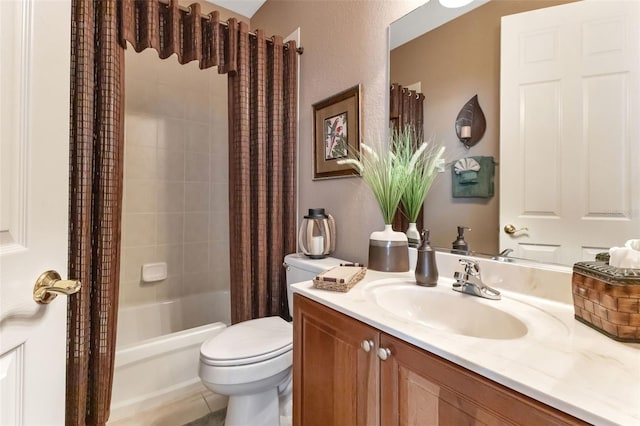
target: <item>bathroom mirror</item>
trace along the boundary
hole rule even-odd
[[[425,227],[431,229],[432,245],[449,250],[456,236],[456,226],[461,225],[472,227],[466,238],[472,251],[495,256],[501,249],[499,240],[506,224],[500,222],[499,194],[501,185],[500,126],[500,17],[507,15],[571,3],[575,0],[477,0],[460,9],[446,9],[436,0],[430,1],[390,25],[389,82],[412,87],[425,94],[425,135],[446,146],[446,158],[449,163],[467,156],[493,156],[497,164],[495,171],[495,196],[487,199],[476,198],[460,199],[451,197],[451,173],[449,169],[437,179],[425,202]],[[487,120],[487,129],[483,138],[468,151],[461,146],[455,132],[456,114],[462,104],[476,93]],[[569,265],[576,261],[587,259],[611,244],[593,244],[592,252],[583,252],[573,260],[561,263]],[[552,263],[556,262],[552,257],[536,256],[527,259]],[[633,194],[632,207],[637,208],[637,191],[632,187],[628,194]],[[463,45],[472,45],[474,52],[458,49]],[[592,229],[597,234],[600,226],[595,220]],[[519,223],[512,223],[517,231],[521,227]],[[551,155],[548,159],[551,165],[555,160]],[[524,257],[525,253],[519,251],[518,256]],[[632,210],[632,215],[638,216],[637,211]],[[631,234],[640,232],[637,228]],[[625,244],[623,238],[618,244]]]

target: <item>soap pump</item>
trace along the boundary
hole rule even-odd
[[[452,249],[456,251],[469,252],[469,247],[468,243],[464,240],[464,230],[471,230],[471,228],[463,226],[458,226],[457,229],[458,234],[456,240],[452,244]]]
[[[421,244],[417,250],[417,258],[415,270],[415,279],[417,284],[421,286],[432,287],[437,285],[438,277],[438,272],[436,262],[436,254],[430,244],[429,237],[429,229],[421,231]]]

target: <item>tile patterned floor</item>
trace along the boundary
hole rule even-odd
[[[166,403],[161,406],[137,413],[132,416],[108,422],[107,426],[176,426],[180,425],[199,426],[222,426],[227,402],[227,398],[219,395],[214,394],[202,387],[202,389],[176,400]],[[196,423],[203,419],[209,420],[213,423]]]
[[[188,423],[183,426],[223,426],[225,418],[226,411],[227,410],[224,409],[208,414],[203,417],[196,420]]]
[[[162,406],[147,410],[128,417],[108,422],[106,426],[219,426],[223,426],[226,412],[227,398],[210,392],[203,388],[181,398],[162,405]],[[280,426],[291,426],[293,419],[289,416],[280,416]]]

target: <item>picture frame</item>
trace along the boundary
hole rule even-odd
[[[313,180],[357,176],[358,172],[347,164],[338,164],[338,160],[348,158],[350,152],[360,152],[360,106],[361,88],[359,84],[314,104],[313,109],[314,118],[313,131]]]

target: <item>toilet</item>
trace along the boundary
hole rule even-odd
[[[275,316],[246,321],[232,325],[202,344],[200,354],[199,375],[205,387],[215,393],[229,397],[226,415],[225,426],[244,426],[251,425],[276,426],[280,424],[280,416],[291,416],[292,398],[293,330],[292,324]],[[311,259],[301,254],[288,254],[285,258],[289,312],[293,316],[293,294],[290,286],[295,283],[310,280],[321,272],[345,262],[336,258]]]

